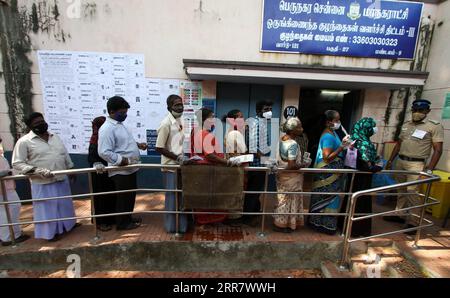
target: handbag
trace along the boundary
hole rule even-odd
[[[358,150],[357,149],[353,147],[348,149],[346,155],[344,165],[351,168],[356,169],[357,167],[357,154]]]

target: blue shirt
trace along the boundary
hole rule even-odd
[[[337,150],[341,144],[341,141],[338,135],[333,131],[333,135],[329,133],[327,133],[323,134],[321,138],[320,137],[319,145],[316,157],[315,166],[323,161],[323,149],[331,149],[333,152]],[[343,157],[343,153],[339,153],[339,157]]]
[[[101,158],[108,162],[108,166],[119,166],[124,158],[131,160],[130,163],[134,162],[135,163],[140,160],[140,153],[136,142],[130,131],[124,126],[122,122],[119,122],[107,116],[106,122],[101,127],[99,131],[98,149],[98,153]],[[110,172],[108,176],[119,175],[129,175],[139,170],[137,169]]]

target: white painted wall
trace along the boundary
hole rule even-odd
[[[33,106],[35,110],[42,111],[42,96],[36,50],[47,50],[93,51],[143,53],[146,60],[146,77],[186,79],[182,58],[301,64],[318,64],[330,66],[409,70],[411,61],[393,61],[386,59],[374,59],[343,57],[270,53],[259,52],[260,44],[262,9],[262,0],[97,0],[81,0],[81,18],[69,18],[67,13],[73,6],[64,0],[57,0],[61,14],[59,28],[71,36],[64,42],[56,40],[52,31],[46,33],[30,34],[33,46],[30,58],[33,62],[32,73],[34,99]],[[4,97],[4,81],[0,77],[0,133],[3,137],[6,149],[11,150],[13,146],[9,130],[9,120],[6,113],[7,109]],[[434,17],[436,10],[435,5],[425,4],[424,16],[430,14]],[[32,3],[44,0],[19,0],[19,6],[26,6],[30,12]],[[443,32],[435,37],[443,43],[448,42]],[[382,109],[383,105],[378,104],[376,95],[373,103],[378,109]],[[379,91],[370,91],[371,95]],[[369,95],[367,102],[372,101]],[[448,3],[443,5],[448,9]]]

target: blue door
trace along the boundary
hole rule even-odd
[[[245,118],[254,117],[256,116],[256,102],[263,100],[268,100],[273,102],[273,118],[281,118],[281,112],[283,92],[283,86],[275,85],[242,84],[240,83],[227,83],[217,82],[217,113],[216,117],[220,118],[227,114],[230,110],[237,109],[241,110],[243,113]]]

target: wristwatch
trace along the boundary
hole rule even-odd
[[[425,171],[425,173],[427,173],[429,175],[433,175],[433,171],[428,169],[428,170]]]

